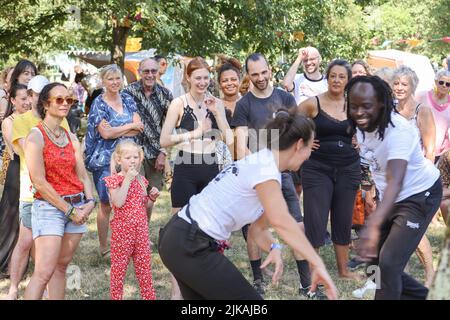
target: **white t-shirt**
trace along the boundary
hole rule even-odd
[[[381,200],[387,185],[386,174],[387,164],[389,160],[400,159],[408,161],[406,172],[401,190],[396,200],[398,202],[431,187],[439,177],[439,170],[435,168],[432,162],[424,157],[417,132],[409,122],[409,121],[399,114],[392,112],[391,117],[394,127],[390,124],[385,131],[383,141],[378,138],[377,129],[373,132],[364,132],[364,139],[361,131],[357,129],[357,137],[360,148],[360,155],[370,165],[370,169],[377,189],[380,193]]]
[[[281,190],[281,174],[277,167],[273,153],[268,149],[263,149],[260,151],[252,154],[234,163],[223,170],[203,189],[201,193],[191,197],[189,204],[189,208],[191,216],[198,224],[201,230],[216,240],[228,240],[232,232],[240,229],[245,225],[255,221],[263,214],[263,208],[256,193],[255,186],[263,182],[270,180],[275,180],[279,182]],[[191,223],[185,212],[186,206],[177,214],[187,222]]]
[[[300,74],[296,74],[294,81],[294,97],[296,101],[297,105],[309,98],[320,94],[328,90],[327,80],[323,77],[319,80],[312,80],[308,78],[304,73]]]

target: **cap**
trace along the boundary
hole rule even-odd
[[[30,89],[34,91],[35,93],[39,94],[46,85],[49,84],[49,80],[45,77],[41,75],[36,75],[38,76],[35,76],[29,81],[27,89],[30,90]]]

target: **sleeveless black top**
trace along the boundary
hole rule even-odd
[[[178,127],[176,127],[177,132],[186,131],[190,131],[195,130],[198,126],[198,120],[193,110],[189,105],[187,100],[185,96],[186,101],[186,105],[184,107],[184,111],[180,123]],[[216,119],[211,111],[207,110],[206,116],[211,120],[212,125],[212,129],[219,130]],[[208,138],[215,139],[213,132],[214,130],[204,134],[202,138]]]
[[[352,144],[352,136],[350,128],[350,123],[348,119],[341,121],[334,118],[321,109],[319,98],[316,97],[318,109],[318,114],[313,120],[316,126],[316,139],[319,140],[320,147],[312,152],[310,158],[324,163],[331,166],[337,167],[341,167],[349,165],[359,160],[359,154]]]

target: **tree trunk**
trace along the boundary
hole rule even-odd
[[[116,18],[113,18],[113,40],[111,50],[111,63],[114,63],[118,65],[124,74],[125,51],[127,38],[130,30],[131,26],[127,20],[127,18],[124,24],[119,23]]]
[[[441,255],[436,274],[432,287],[430,289],[427,299],[430,300],[450,300],[450,225],[447,229],[444,245],[441,251]]]

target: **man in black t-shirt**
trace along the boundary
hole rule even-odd
[[[290,94],[282,90],[273,87],[270,82],[272,75],[271,70],[264,56],[259,53],[253,53],[246,59],[245,66],[248,75],[254,87],[237,102],[231,125],[236,128],[236,132],[237,158],[240,159],[265,147],[266,141],[260,141],[265,137],[262,131],[269,120],[273,118],[273,114],[280,109],[288,109],[297,107],[294,97]],[[290,212],[302,229],[304,231],[302,215],[300,209],[299,200],[295,190],[292,178],[289,173],[282,173],[282,190]],[[258,292],[263,295],[264,291],[263,277],[260,269],[261,263],[261,251],[252,238],[247,238],[248,227],[243,229],[244,236],[247,241],[247,247],[254,278],[254,285]],[[310,283],[310,276],[308,264],[303,257],[295,256],[300,277],[300,293],[308,297],[322,298],[326,297],[317,290],[314,294],[309,291]]]

